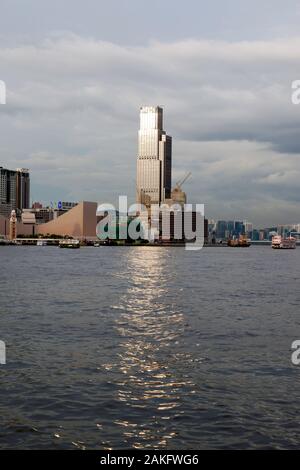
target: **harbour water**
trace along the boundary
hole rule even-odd
[[[7,350],[7,364],[0,367],[0,448],[19,449],[120,449],[131,448],[156,449],[277,448],[291,449],[299,447],[300,368],[291,364],[291,343],[300,337],[299,303],[300,251],[275,251],[266,246],[243,249],[207,248],[199,252],[188,252],[181,248],[118,247],[84,248],[77,250],[60,250],[54,247],[0,247],[1,273],[0,306],[0,340],[5,341]]]

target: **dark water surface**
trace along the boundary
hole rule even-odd
[[[253,247],[247,249],[207,248],[199,252],[187,252],[181,248],[120,247],[84,248],[77,250],[62,250],[52,247],[0,247],[1,276],[0,299],[0,339],[7,344],[7,364],[0,366],[0,448],[7,448],[93,449],[138,448],[198,449],[203,448],[299,448],[300,394],[300,367],[291,365],[291,342],[300,338],[300,251],[273,251],[268,247]]]

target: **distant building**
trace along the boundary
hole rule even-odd
[[[242,235],[247,235],[248,238],[252,238],[253,224],[249,222],[245,221],[244,222],[240,221],[234,221],[230,220],[230,221],[221,220],[214,224],[209,223],[209,230],[210,236],[219,240],[226,240],[232,238],[238,238]]]
[[[244,234],[250,239],[252,239],[253,231],[253,224],[251,222],[245,221],[243,222],[244,228]]]
[[[3,217],[9,218],[12,211],[17,209],[16,181],[16,171],[5,169],[2,167],[0,167],[0,215],[5,216]]]
[[[259,241],[259,231],[260,230],[254,229],[252,233],[252,240],[255,241]]]
[[[25,169],[11,170],[0,167],[0,215],[9,218],[12,211],[15,210],[18,215],[22,210],[30,207],[30,179],[29,170]]]
[[[39,202],[34,202],[32,205],[32,209],[41,209],[43,208],[43,204]]]
[[[226,232],[227,228],[227,222],[223,220],[221,220],[217,222],[216,227],[216,238],[219,239],[225,239]]]
[[[10,218],[10,227],[9,236],[10,240],[15,240],[17,236],[17,219],[15,210],[12,210]]]
[[[234,235],[235,237],[239,237],[240,235],[244,235],[245,233],[245,227],[243,222],[239,221],[235,221],[234,226]]]
[[[70,236],[78,238],[93,237],[96,239],[96,231],[97,219],[96,214],[97,206],[97,202],[88,202],[84,201],[84,202],[79,203],[74,207],[55,219],[47,223],[36,225],[36,233],[46,236],[49,234],[54,234],[62,236]]]
[[[37,224],[41,224],[49,222],[59,217],[67,212],[73,208],[77,206],[78,202],[61,202],[61,201],[55,204],[52,203],[51,207],[47,206],[48,207],[43,207],[42,203],[37,202],[33,203],[31,209],[23,210],[22,215],[22,220],[25,216],[28,219],[27,213],[34,214],[35,220]]]
[[[171,197],[171,182],[172,160],[172,139],[163,129],[163,109],[159,107],[151,107],[145,106],[140,108],[140,128],[138,136],[137,180],[137,202],[149,206],[152,204],[159,204],[167,199]]]
[[[16,199],[17,209],[20,211],[24,209],[28,209],[30,206],[30,177],[29,170],[27,169],[21,168],[16,170]]]
[[[71,209],[66,211],[60,216],[46,223],[37,223],[36,217],[36,213],[25,209],[22,213],[21,219],[16,222],[16,229],[19,236],[29,236],[42,235],[46,236],[50,235],[67,236],[82,238],[91,237],[96,239],[96,230],[97,220],[96,216],[97,202],[81,202]],[[10,219],[0,215],[0,235],[8,237],[10,234]]]

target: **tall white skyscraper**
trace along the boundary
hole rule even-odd
[[[140,128],[138,138],[137,180],[137,202],[147,205],[164,202],[165,199],[170,198],[171,192],[172,147],[172,139],[163,129],[163,109],[159,107],[145,107],[140,108]]]

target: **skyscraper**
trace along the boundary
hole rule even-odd
[[[12,210],[19,211],[30,207],[30,179],[29,170],[26,169],[10,170],[0,167],[0,214],[7,218],[10,216]]]
[[[16,209],[16,172],[11,170],[5,169],[2,167],[0,167],[0,215],[1,215],[7,218],[10,217],[11,211]]]
[[[30,208],[30,178],[29,171],[28,169],[20,168],[21,169],[17,169],[16,176],[16,189],[17,209],[21,210]]]
[[[172,139],[163,129],[163,109],[159,107],[150,107],[146,106],[140,108],[140,128],[138,136],[137,180],[137,202],[142,203],[148,206],[152,203],[163,203],[165,199],[170,198],[171,192],[172,149]]]

